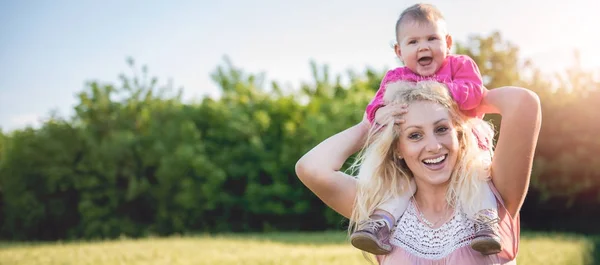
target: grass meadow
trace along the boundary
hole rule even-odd
[[[0,265],[117,265],[121,264],[142,265],[211,265],[215,264],[232,265],[257,265],[261,264],[296,265],[349,265],[370,264],[363,256],[361,252],[355,249],[347,242],[346,235],[342,230],[334,232],[290,233],[238,234],[182,236],[136,239],[123,238],[115,240],[59,242],[0,242]],[[540,233],[522,232],[520,251],[518,257],[518,264],[572,265],[583,264],[600,264],[597,242],[594,237],[553,233]]]

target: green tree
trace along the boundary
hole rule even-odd
[[[118,83],[88,82],[79,95],[74,117],[69,120],[52,115],[39,129],[27,128],[5,134],[0,131],[0,237],[27,240],[36,239],[91,238],[201,232],[339,229],[344,219],[327,207],[298,180],[294,171],[295,162],[317,143],[359,121],[377,89],[385,72],[368,68],[360,73],[349,71],[346,75],[348,82],[341,82],[343,76],[331,74],[327,66],[311,62],[313,82],[299,84],[297,91],[284,91],[278,82],[265,83],[264,73],[246,73],[226,59],[211,75],[223,94],[218,98],[204,98],[198,102],[183,103],[180,90],[150,77],[145,66],[139,71],[132,59],[128,61],[133,73],[121,76]],[[457,43],[455,52],[470,55],[479,64],[486,86],[491,89],[507,85],[523,86],[538,93],[542,101],[544,120],[536,154],[530,192],[523,209],[524,228],[529,222],[541,227],[596,230],[576,222],[561,222],[568,216],[599,218],[600,182],[595,165],[600,162],[594,155],[600,144],[595,135],[600,125],[594,122],[595,108],[600,102],[600,85],[594,74],[575,66],[553,80],[526,62],[519,61],[518,47],[502,39],[498,32],[486,36],[473,36],[465,43]],[[498,126],[500,117],[491,115],[485,118]]]
[[[470,56],[475,61],[479,68],[484,81],[484,85],[489,89],[505,86],[521,86],[523,85],[521,72],[530,65],[528,60],[521,62],[518,47],[512,43],[503,39],[500,32],[494,32],[487,36],[475,35],[470,37],[464,44],[459,42],[455,44],[455,49],[457,54],[464,54]]]

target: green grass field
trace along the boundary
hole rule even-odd
[[[163,238],[127,239],[94,242],[42,243],[0,243],[0,265],[107,265],[130,264],[140,265],[191,264],[255,265],[262,264],[295,265],[348,265],[369,264],[359,251],[347,244],[345,232],[308,233],[282,233],[206,236],[173,237]],[[596,246],[591,238],[558,234],[524,233],[518,260],[518,264],[543,264],[547,265],[572,264],[593,264]]]

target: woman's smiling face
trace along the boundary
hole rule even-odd
[[[400,154],[418,183],[420,181],[433,185],[443,184],[448,182],[453,171],[457,161],[459,148],[458,135],[448,110],[440,104],[428,101],[417,101],[410,104],[407,113],[402,116],[405,122],[400,125],[400,136],[397,147]]]

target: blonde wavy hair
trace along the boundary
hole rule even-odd
[[[387,85],[384,100],[387,104],[393,103],[408,104],[420,101],[427,101],[439,104],[447,109],[457,133],[459,145],[457,162],[451,174],[449,186],[446,196],[446,200],[451,207],[461,206],[466,213],[474,213],[475,209],[480,207],[479,203],[485,201],[479,197],[484,196],[483,189],[490,175],[490,166],[493,153],[492,148],[486,152],[479,148],[477,139],[473,132],[475,129],[487,139],[492,139],[494,132],[490,124],[480,119],[465,116],[451,97],[445,85],[434,81],[415,82],[395,82]],[[356,230],[358,223],[368,219],[375,209],[384,202],[405,192],[409,192],[408,183],[413,176],[411,171],[403,160],[398,158],[399,154],[397,149],[400,133],[399,127],[390,118],[390,122],[379,128],[372,126],[365,145],[350,168],[355,173],[358,169],[357,180],[357,193],[349,225],[349,234]]]

